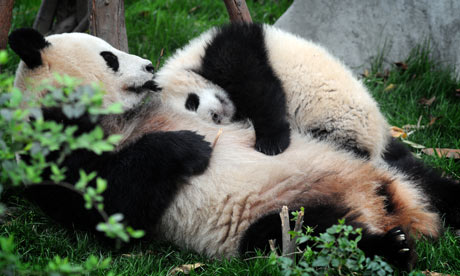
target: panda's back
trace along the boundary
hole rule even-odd
[[[289,117],[292,128],[297,130],[301,133],[317,130],[327,132],[327,138],[332,141],[341,140],[345,141],[349,138],[355,139],[358,145],[369,151],[371,157],[380,156],[388,137],[388,129],[386,121],[380,112],[377,104],[362,83],[355,78],[350,70],[324,48],[312,42],[298,37],[269,25],[264,25],[266,43],[270,61],[277,76],[281,79],[286,95]]]

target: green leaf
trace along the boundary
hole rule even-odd
[[[142,230],[134,230],[132,227],[128,226],[127,228],[126,226],[126,230],[131,237],[134,238],[140,238],[144,236],[145,234],[146,233]]]
[[[108,268],[112,260],[109,256],[108,258],[103,259],[100,264],[100,268]]]
[[[123,136],[122,135],[114,134],[112,135],[111,135],[106,139],[108,143],[115,145],[121,140]]]
[[[109,218],[109,223],[113,223],[122,221],[124,217],[123,214],[119,213],[118,213],[111,215]]]
[[[5,64],[8,62],[8,55],[6,50],[0,50],[0,65]]]
[[[107,186],[107,181],[104,179],[98,177],[96,181],[96,192],[99,194],[103,193],[106,190]]]
[[[19,107],[20,104],[22,100],[22,92],[18,89],[13,89],[11,92],[10,106],[13,107]]]
[[[84,265],[87,270],[91,270],[97,267],[99,259],[93,255],[90,255],[85,262]]]
[[[315,260],[313,261],[312,266],[317,267],[325,267],[329,265],[329,258],[328,258],[324,256],[320,256]]]
[[[123,112],[122,104],[118,102],[112,104],[105,109],[105,114],[119,114]]]

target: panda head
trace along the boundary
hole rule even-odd
[[[155,80],[161,88],[163,101],[171,105],[177,110],[182,110],[190,115],[194,115],[205,121],[216,124],[229,124],[235,114],[235,108],[226,91],[217,85],[205,79],[200,75],[191,69],[181,69],[177,70],[166,65],[157,72]]]
[[[233,105],[223,90],[219,88],[204,88],[200,89],[197,89],[192,92],[187,93],[186,97],[181,100],[183,103],[185,99],[184,108],[189,111],[194,112],[202,119],[206,121],[212,122],[216,124],[228,124],[230,123],[234,113],[234,109]]]
[[[9,44],[12,50],[18,54],[21,60],[16,73],[15,86],[26,93],[30,93],[27,89],[36,87],[44,80],[53,80],[53,73],[66,74],[81,80],[83,84],[99,83],[106,92],[103,104],[108,105],[117,102],[122,103],[124,110],[129,109],[142,100],[145,95],[149,92],[158,90],[153,80],[154,68],[150,61],[119,51],[101,39],[84,33],[69,33],[53,35],[45,37],[35,30],[28,28],[14,30],[9,37]],[[32,91],[41,95],[47,91],[45,91]]]

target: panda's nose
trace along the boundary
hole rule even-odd
[[[145,70],[150,73],[154,74],[155,70],[155,67],[151,64],[149,64],[145,66]]]

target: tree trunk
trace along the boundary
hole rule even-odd
[[[55,23],[53,27],[50,32],[50,34],[58,34],[63,33],[72,32],[73,30],[78,24],[76,16],[76,0],[60,0],[55,13]]]
[[[41,34],[46,35],[51,29],[58,4],[58,0],[43,0],[42,2],[38,13],[33,24],[33,28],[40,32]]]
[[[103,39],[116,48],[123,51],[128,52],[128,43],[126,31],[124,11],[124,0],[91,0],[90,29],[90,33]]]
[[[231,22],[244,22],[248,23],[253,21],[251,17],[245,1],[246,0],[224,0],[230,19]]]
[[[8,33],[11,26],[12,14],[14,0],[0,0],[0,49],[6,49],[7,42],[8,38]]]

